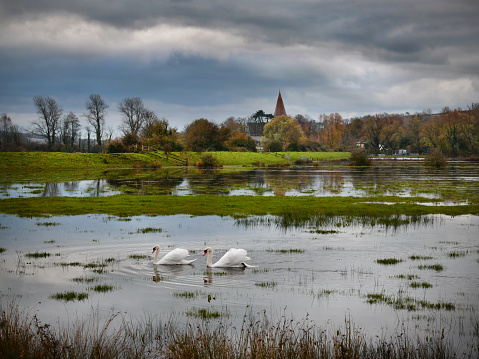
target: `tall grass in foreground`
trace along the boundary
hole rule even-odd
[[[0,353],[2,358],[186,358],[381,358],[442,358],[475,357],[478,353],[477,345],[468,348],[469,353],[457,353],[439,332],[437,337],[424,340],[412,338],[405,333],[399,333],[390,337],[370,337],[353,323],[350,319],[346,319],[342,327],[321,329],[306,317],[299,321],[283,316],[277,320],[268,317],[265,312],[254,314],[250,311],[244,316],[241,327],[235,327],[217,320],[194,320],[182,325],[170,320],[163,324],[158,320],[148,318],[138,321],[113,313],[103,322],[95,315],[82,322],[77,322],[68,327],[53,328],[48,325],[42,325],[34,314],[33,318],[13,304],[4,309],[2,302],[2,312],[0,322]]]

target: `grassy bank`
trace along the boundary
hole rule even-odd
[[[198,216],[211,215],[242,217],[251,215],[256,216],[272,215],[290,219],[291,222],[304,220],[318,216],[336,216],[384,218],[403,215],[408,216],[419,216],[429,214],[461,215],[468,214],[479,215],[479,204],[441,206],[421,205],[420,203],[429,201],[423,198],[375,197],[364,198],[350,197],[273,197],[251,196],[217,196],[213,195],[197,196],[170,196],[166,195],[144,196],[136,196],[117,195],[106,197],[48,197],[0,199],[0,213],[10,214],[22,216],[33,216],[103,214],[127,217],[141,215],[167,215],[186,214]]]
[[[0,171],[4,172],[50,170],[54,169],[70,170],[78,170],[82,169],[95,170],[122,168],[157,168],[163,166],[175,166],[194,165],[200,158],[199,154],[192,152],[174,152],[167,157],[163,152],[141,153],[103,154],[79,153],[43,152],[0,152]],[[326,161],[335,161],[349,158],[350,154],[346,152],[342,153],[322,152],[294,153],[261,153],[239,152],[213,152],[213,154],[223,166],[272,166],[287,165],[299,159],[309,158],[313,160]]]
[[[268,318],[264,312],[255,314],[245,315],[241,327],[236,328],[229,324],[216,321],[190,321],[187,325],[174,324],[172,320],[163,324],[158,318],[148,318],[137,321],[130,318],[123,318],[118,314],[112,314],[102,326],[96,315],[67,327],[42,324],[36,316],[31,317],[14,305],[7,307],[2,306],[0,333],[0,351],[2,358],[196,358],[319,358],[327,359],[344,358],[387,358],[391,359],[402,358],[414,359],[472,357],[477,354],[477,344],[464,349],[466,353],[454,352],[455,347],[444,338],[444,332],[430,335],[426,339],[412,338],[406,333],[395,333],[389,337],[370,336],[348,319],[339,327],[320,328],[307,319],[296,321],[283,315],[280,319]]]

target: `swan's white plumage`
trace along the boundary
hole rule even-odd
[[[156,250],[156,253],[153,264],[158,265],[162,264],[165,265],[169,265],[190,264],[197,259],[189,260],[184,259],[189,256],[188,250],[179,248],[174,249],[158,260],[160,250],[160,246],[156,245],[153,249],[154,254]]]
[[[212,264],[213,250],[211,247],[207,247],[204,252],[204,255],[207,255],[207,267],[252,267],[244,262],[252,259],[247,256],[247,251],[243,249],[232,248],[224,254],[222,258],[219,259],[216,263]]]

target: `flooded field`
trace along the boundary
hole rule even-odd
[[[103,215],[65,216],[34,218],[0,215],[0,292],[4,303],[14,301],[46,323],[64,322],[90,315],[93,310],[106,316],[113,312],[126,313],[130,316],[157,315],[182,322],[199,317],[204,309],[218,319],[238,324],[248,310],[259,312],[264,310],[277,318],[285,312],[299,319],[307,317],[319,325],[342,325],[347,317],[373,336],[390,335],[404,331],[425,338],[442,332],[460,348],[466,348],[479,341],[479,217],[432,215],[391,228],[375,224],[343,223],[340,217],[320,226],[307,225],[284,228],[268,217],[240,219],[215,216],[139,216],[123,218]],[[48,185],[19,183],[4,185],[2,197],[57,195],[87,196],[120,193],[144,194],[161,193],[194,195],[203,193],[265,195],[368,196],[387,193],[401,196],[444,197],[448,192],[467,202],[467,192],[476,189],[479,176],[476,166],[463,171],[458,167],[441,172],[429,171],[419,167],[401,169],[391,168],[361,171],[344,168],[309,168],[239,171],[196,172],[170,169],[165,171],[125,173],[117,178],[68,185],[59,183],[56,190],[43,191]],[[214,263],[231,247],[247,249],[252,268],[207,268],[203,250],[208,246],[215,250]],[[187,248],[195,262],[191,265],[172,266],[154,265],[152,250],[157,243],[161,246],[160,257],[175,248]],[[74,292],[72,299],[63,294]]]
[[[425,168],[419,161],[404,164],[400,161],[392,161],[375,168],[357,169],[344,166],[300,167],[269,169],[262,168],[246,170],[238,167],[210,170],[200,170],[193,168],[168,168],[156,170],[114,170],[102,172],[101,178],[69,181],[36,182],[33,178],[18,182],[7,180],[0,181],[0,198],[37,197],[84,197],[107,196],[118,194],[151,195],[178,195],[182,196],[211,194],[216,195],[293,196],[348,196],[365,197],[379,195],[406,197],[417,196],[429,198],[442,198],[446,195],[456,195],[462,191],[467,194],[473,191],[479,192],[479,165],[465,162],[452,162],[446,170],[437,170]]]

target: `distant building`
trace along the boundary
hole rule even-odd
[[[286,113],[284,105],[281,94],[280,90],[279,92],[277,102],[274,114],[274,118],[275,117],[286,115]]]

